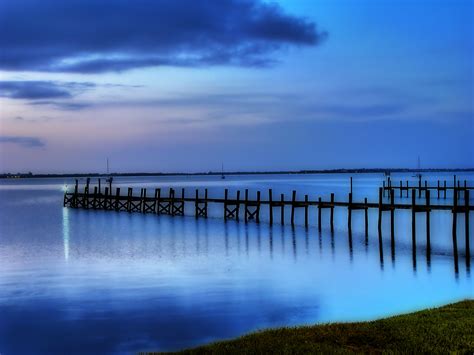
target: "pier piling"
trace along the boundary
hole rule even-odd
[[[268,193],[269,203],[269,221],[270,225],[273,225],[273,202],[272,189],[269,189]]]
[[[285,223],[285,203],[284,194],[282,193],[280,197],[281,203],[281,212],[280,210],[281,216],[281,225],[284,225]]]
[[[382,201],[383,193],[379,187],[379,194],[378,211],[378,228],[379,234],[381,234],[382,228],[382,208],[383,204]]]
[[[321,218],[322,210],[321,201],[321,197],[319,197],[318,200],[318,207],[317,205],[318,211],[318,230],[321,231]]]
[[[467,266],[470,266],[470,249],[469,230],[470,228],[469,223],[469,219],[470,203],[469,198],[470,198],[469,194],[469,190],[465,190],[465,236],[466,262]]]
[[[367,198],[365,198],[364,201],[364,214],[365,234],[366,240],[368,237],[368,205]]]
[[[306,193],[305,198],[304,210],[305,212],[305,227],[308,228],[309,224],[309,209],[308,200],[308,196]]]
[[[295,210],[296,195],[296,191],[294,189],[292,192],[291,215],[291,225],[294,226]]]
[[[352,191],[348,196],[348,227],[349,231],[351,231],[352,223]]]
[[[455,188],[453,195],[453,207],[452,211],[453,219],[452,232],[453,246],[453,250],[455,266],[455,272],[458,273],[458,258],[457,237],[457,223],[458,201],[458,194]]]
[[[416,193],[415,189],[412,189],[412,209],[411,207],[412,213],[412,248],[415,253],[416,251]]]
[[[330,215],[330,222],[331,232],[335,231],[334,230],[334,205],[335,197],[334,193],[331,193],[330,198],[331,198]]]
[[[425,197],[426,199],[426,226],[427,246],[427,252],[429,253],[431,249],[430,226],[430,211],[431,213],[430,204],[430,191],[428,190],[427,189]]]
[[[395,217],[394,196],[393,189],[391,193],[390,204],[390,216],[391,224],[390,222],[391,233],[391,237],[392,253],[394,253],[395,241],[395,235],[394,231],[395,225],[395,221],[394,219]]]

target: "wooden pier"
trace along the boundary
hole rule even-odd
[[[395,189],[391,188],[389,194],[390,198],[389,202],[382,201],[385,188],[379,187],[378,202],[368,202],[367,197],[362,201],[354,201],[352,192],[348,192],[348,199],[344,201],[336,201],[332,192],[329,200],[325,201],[320,197],[316,200],[311,200],[307,194],[301,198],[296,191],[292,191],[291,199],[286,199],[283,193],[279,199],[274,199],[272,188],[268,192],[268,199],[261,199],[261,191],[256,191],[255,198],[251,199],[247,188],[242,199],[240,191],[236,191],[235,196],[229,196],[229,190],[225,189],[223,198],[209,197],[208,190],[204,188],[204,194],[196,188],[194,196],[186,196],[184,187],[178,193],[172,188],[167,189],[167,193],[163,193],[163,189],[157,188],[151,196],[147,195],[147,188],[140,189],[140,195],[134,195],[132,187],[127,189],[127,194],[121,194],[121,188],[117,187],[114,194],[110,185],[101,190],[100,183],[91,192],[89,181],[84,187],[83,192],[79,192],[77,180],[73,192],[64,192],[64,207],[98,210],[135,212],[159,215],[184,216],[186,205],[193,204],[195,218],[208,218],[209,204],[222,204],[224,220],[240,220],[242,213],[245,223],[252,221],[260,224],[260,216],[262,208],[268,208],[269,224],[274,224],[277,217],[275,209],[279,210],[279,223],[283,225],[287,222],[285,216],[285,207],[289,207],[290,211],[289,223],[294,227],[297,210],[304,210],[304,226],[309,227],[310,208],[317,208],[317,221],[318,231],[322,230],[322,210],[326,209],[330,211],[329,220],[331,232],[334,232],[334,208],[346,208],[349,237],[351,238],[353,212],[364,211],[365,236],[368,237],[369,216],[368,209],[376,209],[378,213],[378,222],[379,242],[381,247],[382,223],[384,212],[390,213],[390,231],[392,254],[395,246],[395,210],[411,210],[412,220],[412,245],[414,254],[416,254],[416,222],[417,214],[421,213],[426,215],[426,236],[427,256],[429,257],[431,246],[430,214],[435,211],[452,211],[452,221],[453,251],[456,262],[458,258],[457,237],[457,221],[459,213],[464,215],[465,227],[465,242],[466,264],[470,265],[469,214],[474,208],[469,203],[470,188],[463,189],[464,198],[460,204],[457,186],[453,188],[453,201],[452,205],[444,204],[435,204],[431,202],[430,189],[426,189],[424,203],[419,205],[416,198],[417,188],[411,188],[411,203],[395,203]]]
[[[418,198],[422,198],[422,194],[426,195],[427,191],[433,190],[437,192],[437,198],[440,199],[441,197],[445,199],[447,198],[447,191],[452,191],[457,194],[458,199],[467,191],[474,190],[474,187],[468,186],[466,179],[462,182],[456,178],[456,175],[453,176],[453,182],[451,186],[447,186],[447,180],[437,180],[437,186],[429,186],[427,180],[422,181],[420,176],[416,185],[410,185],[408,180],[404,182],[401,179],[398,183],[393,181],[390,177],[385,181],[383,181],[383,196],[385,196],[385,192],[387,192],[389,197],[392,192],[398,191],[400,198],[405,197],[409,198],[409,192],[413,191],[418,194]],[[352,179],[351,181],[351,189],[352,187]],[[406,194],[403,193],[405,190]]]

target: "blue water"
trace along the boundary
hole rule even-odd
[[[316,208],[310,210],[310,229],[302,226],[303,210],[297,210],[297,226],[267,225],[268,211],[262,206],[262,224],[222,221],[222,207],[211,206],[211,218],[195,220],[193,205],[187,206],[188,218],[67,209],[62,207],[63,187],[74,183],[71,179],[35,179],[31,180],[1,180],[0,185],[0,354],[85,353],[133,353],[143,350],[175,350],[241,335],[261,328],[339,321],[367,320],[415,310],[473,297],[472,277],[465,258],[464,216],[458,216],[458,236],[459,258],[456,270],[452,247],[452,213],[435,211],[431,217],[431,257],[427,258],[424,214],[417,215],[417,251],[413,259],[411,239],[411,211],[396,211],[395,250],[391,249],[389,215],[384,215],[381,249],[377,231],[377,211],[371,211],[369,217],[369,237],[365,238],[363,212],[354,211],[352,240],[348,237],[346,208],[335,209],[335,233],[329,232],[329,211],[323,211],[323,230],[318,233]],[[189,196],[194,196],[194,189],[208,187],[210,197],[221,197],[226,186],[233,197],[237,189],[249,188],[252,197],[258,189],[265,199],[267,188],[273,188],[275,197],[282,193],[289,199],[294,188],[301,199],[306,194],[327,200],[333,191],[337,199],[346,200],[349,189],[349,175],[228,176],[225,180],[215,177],[116,178],[116,186],[142,188],[186,187]],[[354,175],[354,201],[362,201],[365,196],[375,202],[383,176],[376,174]],[[452,174],[423,176],[433,183],[438,179],[452,181]],[[474,174],[458,174],[458,178],[474,185]],[[451,198],[436,200],[436,193],[432,193],[432,203],[449,203]],[[400,175],[391,176],[394,181],[415,177]],[[398,198],[397,202],[410,203],[412,199]]]

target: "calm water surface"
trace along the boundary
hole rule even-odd
[[[0,181],[0,354],[78,353],[132,353],[142,350],[174,350],[241,335],[262,328],[336,321],[351,321],[378,318],[473,297],[472,279],[465,255],[464,216],[459,216],[458,231],[459,262],[455,271],[452,244],[452,216],[450,212],[432,213],[432,251],[430,259],[426,257],[424,215],[418,215],[416,256],[412,255],[410,211],[396,211],[395,250],[391,249],[389,215],[384,216],[381,249],[377,231],[377,211],[371,211],[369,217],[369,237],[365,238],[363,212],[354,212],[352,239],[348,237],[346,208],[335,209],[335,233],[330,233],[328,211],[323,211],[323,232],[317,231],[317,209],[310,209],[310,229],[302,226],[302,211],[297,211],[297,227],[267,225],[268,211],[263,207],[262,223],[222,222],[222,207],[210,207],[213,218],[196,220],[191,216],[195,209],[190,204],[186,212],[190,217],[175,217],[67,209],[62,207],[63,187],[73,183],[72,179],[34,179]],[[331,192],[336,192],[336,199],[347,199],[349,175],[272,176],[201,177],[118,178],[116,186],[141,188],[170,187],[185,187],[193,197],[195,188],[209,188],[209,196],[222,197],[224,187],[228,187],[232,197],[236,190],[249,188],[252,197],[257,189],[264,193],[270,186],[277,196],[282,192],[290,199],[291,190],[296,189],[301,197],[308,192],[311,199],[328,199]],[[384,179],[380,174],[354,175],[354,201],[377,200],[377,188]],[[452,174],[434,175],[424,176],[435,185],[437,179],[452,181]],[[474,174],[458,174],[459,178],[474,186]],[[399,174],[391,176],[394,181],[416,178]],[[433,192],[432,203],[449,203],[451,198],[438,200]],[[397,196],[397,201],[408,203],[412,200]]]

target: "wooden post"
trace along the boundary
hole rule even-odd
[[[273,210],[272,193],[272,189],[269,189],[269,221],[270,225],[273,225]]]
[[[260,191],[257,191],[257,199],[256,216],[256,223],[260,223],[260,207],[261,203],[260,201],[261,195]]]
[[[378,228],[379,234],[381,233],[382,229],[382,209],[383,205],[382,198],[382,192],[380,188],[379,189],[379,194],[378,211]]]
[[[114,207],[113,190],[108,187],[108,201],[107,210],[113,210],[114,208]]]
[[[156,211],[157,215],[160,215],[161,213],[161,188],[158,188],[156,192],[155,190],[155,194],[157,197],[156,204],[157,202],[157,207]]]
[[[321,218],[322,210],[321,201],[321,197],[319,197],[318,200],[318,230],[321,231]]]
[[[99,177],[98,182],[98,193],[101,194],[101,180]]]
[[[128,188],[128,192],[127,207],[127,211],[130,212],[131,212],[131,200],[133,192],[133,189],[132,188]]]
[[[416,192],[414,188],[412,191],[412,247],[413,251],[416,251]]]
[[[97,185],[96,187],[95,185],[94,190],[92,205],[93,209],[96,209],[97,207]]]
[[[400,180],[400,192],[399,190],[400,194],[400,198],[402,198],[402,189],[403,191],[402,184],[402,180]]]
[[[380,261],[382,268],[383,266],[384,261],[383,250],[383,244],[382,231],[381,224],[382,212],[381,214],[382,208],[382,194],[379,188],[379,218],[378,233],[379,249]]]
[[[425,195],[426,193],[426,192],[428,189],[427,180],[425,180],[424,186],[425,190]]]
[[[196,189],[195,192],[195,217],[197,220],[198,216],[198,197],[199,199],[198,193],[198,189]]]
[[[87,178],[86,181],[86,187],[89,192],[90,181],[90,178]]]
[[[367,198],[364,199],[365,207],[365,233],[366,239],[368,236],[368,205]]]
[[[406,184],[406,196],[408,199],[409,195],[409,182],[407,179]]]
[[[460,197],[461,193],[460,195],[461,190],[460,186],[460,182],[458,179],[457,186],[458,201],[460,198]]]
[[[154,202],[153,213],[157,213],[157,212],[159,208],[158,202],[159,200],[159,193],[160,189],[156,188],[155,187]]]
[[[353,179],[351,175],[350,180],[350,192],[352,195],[353,191]]]
[[[392,246],[394,246],[395,242],[394,230],[395,224],[394,218],[395,210],[394,202],[394,198],[393,189],[392,192],[390,202],[390,209],[391,227],[391,238]]]
[[[421,182],[421,174],[419,175],[418,184],[418,197],[421,198],[421,187],[422,189]]]
[[[141,201],[140,210],[143,214],[145,212],[146,198],[146,190],[148,189],[144,188],[143,189],[143,195]]]
[[[205,217],[207,220],[208,214],[208,190],[206,187],[205,192],[205,203],[204,201],[205,208],[204,206],[205,210]]]
[[[73,203],[73,207],[77,208],[78,204],[77,205],[78,197],[78,181],[76,178],[75,183],[74,194]]]
[[[330,219],[331,231],[335,230],[334,229],[334,193],[331,193],[331,200],[330,215]]]
[[[227,221],[227,214],[228,198],[228,189],[225,189],[224,198],[224,220]]]
[[[284,225],[285,223],[285,217],[284,219],[285,211],[284,195],[282,192],[281,197],[281,211],[280,209],[281,215],[281,225]]]
[[[453,224],[452,228],[453,232],[453,238],[455,237],[457,230],[457,209],[458,201],[456,187],[454,187],[453,198]]]
[[[296,196],[296,192],[294,189],[292,192],[292,197],[291,214],[291,225],[294,226],[295,207]]]
[[[445,179],[444,181],[444,199],[446,199],[447,191],[447,183]]]
[[[239,217],[240,203],[240,190],[237,191],[237,195],[236,199],[237,201],[236,210],[236,220],[239,221]]]
[[[428,189],[426,192],[425,198],[426,196],[426,223],[427,243],[427,250],[429,253],[431,249],[430,238],[430,192]]]
[[[105,193],[103,201],[103,208],[104,210],[108,210],[109,209],[108,207],[109,203],[108,205],[109,193],[109,188],[107,187],[105,187]]]
[[[437,197],[439,200],[440,196],[440,182],[438,179],[437,184]]]
[[[87,183],[84,188],[83,203],[83,207],[87,209],[89,208],[89,186]]]
[[[457,221],[458,201],[458,197],[456,187],[456,185],[454,185],[453,190],[453,211],[452,209],[453,217],[452,233],[453,245],[453,250],[455,262],[455,270],[456,268],[457,270],[458,260],[457,237]]]
[[[248,189],[245,189],[245,193],[244,206],[245,209],[244,218],[246,224],[248,221]]]
[[[304,208],[305,214],[305,227],[308,228],[309,222],[308,217],[309,219],[309,210],[308,199],[308,195],[305,195],[305,204]]]
[[[469,227],[469,211],[470,205],[469,196],[470,192],[466,188],[465,193],[465,244],[466,262],[469,267],[470,265],[470,252]]]
[[[391,177],[389,175],[388,180],[388,194],[389,198],[392,192],[392,188],[391,190],[392,185],[391,181]]]
[[[108,182],[109,180],[109,190],[112,194],[112,178],[110,175]]]
[[[349,232],[351,232],[351,228],[352,222],[351,224],[352,218],[352,193],[349,193],[348,198],[348,228]]]
[[[383,191],[382,192],[384,198],[385,196],[385,179],[383,182]]]
[[[173,215],[174,217],[174,198],[175,200],[174,190],[175,189],[171,188],[169,190],[169,196],[168,213],[169,215]]]
[[[115,211],[119,211],[119,207],[120,193],[120,188],[116,188],[115,205],[114,207]]]
[[[67,196],[68,190],[66,185],[66,190],[64,191],[63,200],[63,207],[66,207],[67,203]]]

